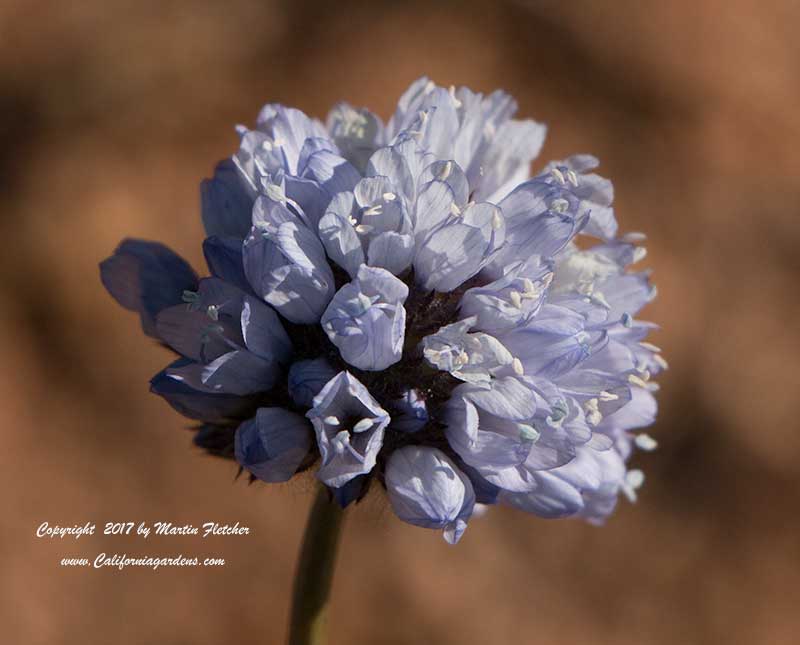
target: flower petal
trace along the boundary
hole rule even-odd
[[[362,265],[359,269],[355,280],[341,288],[334,296],[322,317],[321,323],[330,340],[339,350],[344,360],[357,368],[372,371],[385,369],[400,360],[403,347],[406,313],[403,305],[408,295],[408,286],[384,269]]]
[[[242,249],[243,242],[242,238],[213,236],[206,239],[203,243],[203,253],[212,276],[233,284],[241,289],[249,291],[250,287],[244,272]]]
[[[311,421],[315,430],[322,461],[316,477],[330,487],[338,488],[360,475],[367,474],[373,469],[383,441],[384,431],[391,419],[389,415],[354,376],[347,372],[341,372],[326,384],[313,400],[314,406],[306,415]]]
[[[356,206],[354,195],[348,191],[337,194],[331,201],[324,216],[319,221],[319,236],[329,257],[337,264],[346,270],[351,277],[355,277],[359,268],[364,262],[364,249],[352,222]]]
[[[414,252],[414,241],[412,236],[391,232],[384,232],[371,240],[368,250],[368,262],[370,266],[383,268],[396,275],[402,275],[411,266]]]
[[[100,263],[100,271],[102,283],[115,300],[124,308],[139,312],[144,333],[156,337],[155,320],[159,312],[168,307],[182,302],[184,291],[193,291],[197,285],[197,276],[190,266],[179,256],[162,244],[134,239],[125,239],[117,248],[112,256]]]
[[[308,420],[299,415],[280,408],[260,408],[254,418],[244,422],[237,428],[235,438],[235,456],[240,465],[259,479],[266,482],[279,482],[288,481],[295,473],[307,455],[312,444],[312,429]]]
[[[201,184],[201,207],[203,224],[208,236],[233,237],[242,240],[247,234],[251,225],[251,215],[253,200],[248,187],[248,181],[233,161],[226,159],[216,166],[213,179],[205,179]]]
[[[314,398],[324,386],[328,382],[335,376],[336,372],[324,358],[297,361],[290,367],[288,375],[288,391],[295,404],[304,407],[312,407]]]
[[[224,423],[229,420],[246,418],[252,414],[256,406],[256,397],[243,397],[229,394],[198,391],[185,383],[177,380],[168,375],[168,369],[176,369],[191,364],[187,359],[180,359],[173,363],[166,369],[154,376],[150,383],[150,391],[162,397],[177,411],[184,416],[213,423]]]
[[[475,495],[471,482],[444,453],[435,448],[419,446],[406,446],[393,452],[386,465],[385,478],[388,497],[394,511],[402,521],[426,528],[443,529],[445,540],[452,544],[458,542],[472,513],[475,502]]]

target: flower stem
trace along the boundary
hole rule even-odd
[[[332,501],[325,486],[320,485],[308,517],[295,579],[289,636],[289,645],[322,645],[325,641],[325,627],[327,608],[335,564],[335,559],[343,516],[343,511],[336,502]]]

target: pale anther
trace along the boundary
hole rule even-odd
[[[363,418],[354,425],[352,429],[353,433],[358,433],[363,432],[371,428],[374,424],[372,419]]]
[[[567,177],[569,181],[574,187],[578,187],[578,179],[576,173],[572,170],[568,170],[567,173]]]
[[[634,440],[635,443],[638,448],[644,451],[651,451],[656,449],[658,445],[657,441],[648,435],[643,433],[636,436]]]

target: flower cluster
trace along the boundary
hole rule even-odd
[[[633,318],[656,294],[645,273],[627,269],[644,256],[640,234],[617,235],[611,182],[594,173],[597,160],[585,154],[550,163],[531,179],[530,166],[543,144],[546,127],[532,120],[513,120],[516,102],[500,90],[485,96],[465,88],[440,88],[424,77],[410,85],[387,124],[367,110],[339,103],[324,124],[295,109],[269,103],[259,114],[254,130],[239,126],[240,148],[201,186],[202,218],[208,237],[202,246],[211,276],[200,279],[188,264],[161,244],[126,239],[101,266],[102,283],[121,305],[139,313],[144,331],[180,355],[151,381],[151,388],[185,416],[201,421],[195,442],[213,453],[233,458],[256,479],[280,483],[311,467],[342,507],[362,498],[373,483],[383,487],[397,516],[413,525],[441,529],[451,544],[459,539],[480,505],[504,504],[548,518],[577,516],[599,523],[614,509],[620,491],[633,500],[644,476],[625,466],[634,448],[653,449],[655,441],[633,431],[653,423],[656,413],[652,376],[667,367],[657,348],[643,340],[654,325]]]

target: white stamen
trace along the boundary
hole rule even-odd
[[[282,203],[286,201],[286,197],[281,186],[277,184],[268,183],[265,188],[266,195],[271,199]]]
[[[635,243],[642,242],[647,238],[643,233],[639,232],[631,232],[623,235],[621,239],[625,242],[631,243]]]
[[[650,451],[655,450],[658,446],[658,442],[647,434],[643,433],[636,436],[634,440],[636,446],[640,449],[644,451]]]
[[[396,200],[397,196],[395,193],[391,192],[385,192],[387,193],[383,193],[382,197],[384,201],[390,202]]]
[[[517,426],[519,430],[521,439],[526,441],[530,441],[534,442],[538,440],[541,434],[532,426],[527,424],[523,424],[519,423]]]
[[[655,353],[659,353],[663,350],[657,346],[651,343],[643,341],[638,344],[643,348],[646,349]]]
[[[355,226],[359,223],[358,222],[356,218],[352,216],[348,216],[348,221],[354,226]]]
[[[640,488],[643,484],[645,480],[644,474],[641,470],[635,469],[629,471],[626,476],[626,482],[635,489]]]
[[[373,420],[368,418],[363,418],[353,426],[352,430],[354,433],[358,433],[363,432],[370,429],[373,425]]]
[[[328,425],[336,426],[340,425],[340,420],[335,416],[331,415],[331,416],[324,417],[323,422]]]
[[[450,212],[455,216],[460,216],[462,212],[462,211],[457,205],[454,201],[450,207]]]
[[[562,172],[557,168],[553,168],[550,173],[557,182],[563,185],[567,182],[566,181]]]
[[[592,294],[592,298],[599,304],[604,308],[610,310],[611,306],[602,292],[594,291]]]
[[[452,161],[446,161],[443,165],[439,173],[437,178],[442,181],[445,181],[450,175],[452,171],[453,165]]]
[[[659,354],[655,354],[653,357],[654,362],[660,367],[665,370],[669,368],[668,362]]]
[[[514,357],[512,363],[512,368],[516,374],[521,376],[524,375],[524,368],[521,361],[518,357]]]
[[[629,374],[628,379],[629,383],[643,388],[647,388],[647,383],[643,379],[633,374]]]
[[[366,234],[374,230],[374,227],[369,225],[360,224],[360,225],[355,226],[355,231],[360,234]]]
[[[638,247],[633,251],[632,264],[637,263],[646,257],[647,253],[647,249],[644,247]]]
[[[453,103],[456,108],[458,108],[462,106],[462,102],[456,97],[455,92],[455,88],[452,84],[449,88],[449,94]]]
[[[344,430],[337,433],[333,438],[332,442],[334,449],[337,454],[343,454],[350,442],[350,438],[349,433],[345,430]]]
[[[521,298],[521,294],[515,290],[511,290],[509,293],[509,298],[514,306],[519,309],[522,305]]]
[[[569,202],[562,198],[558,198],[553,200],[550,204],[550,209],[558,213],[563,214],[568,210],[569,206]]]
[[[528,278],[523,278],[523,285],[524,289],[523,294],[528,297],[534,297],[538,295],[538,292],[532,280]]]
[[[599,398],[600,400],[605,402],[614,401],[619,399],[619,395],[606,391],[601,391]]]
[[[501,228],[503,225],[503,220],[501,216],[498,211],[494,211],[492,217],[492,228],[496,230]]]
[[[373,216],[378,215],[382,213],[383,207],[381,204],[377,204],[368,208],[363,211],[363,216]]]
[[[567,177],[569,181],[574,187],[578,187],[578,179],[576,173],[572,170],[568,170],[567,173]]]
[[[584,406],[587,422],[591,425],[595,426],[599,424],[603,417],[598,408],[599,403],[597,398],[592,398],[585,403]]]
[[[370,297],[363,293],[359,293],[357,297],[359,303],[364,310],[370,309],[373,304],[373,302]]]

